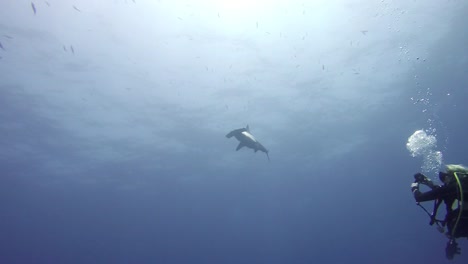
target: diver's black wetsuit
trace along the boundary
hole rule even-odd
[[[453,201],[458,198],[458,187],[456,181],[449,184],[442,186],[436,186],[432,187],[431,186],[432,190],[424,193],[417,191],[413,194],[417,202],[423,202],[438,199],[451,199],[453,203]],[[462,188],[464,191],[464,200],[467,201],[468,197],[468,182],[466,179],[462,184]]]
[[[424,175],[420,173],[414,174],[415,182],[410,186],[417,203],[428,201],[435,200],[433,213],[430,214],[431,220],[430,225],[436,223],[441,227],[446,225],[448,229],[447,235],[449,239],[446,245],[445,251],[447,259],[453,259],[456,254],[460,254],[461,252],[455,238],[468,237],[468,176],[465,172],[459,175],[441,172],[439,172],[439,179],[443,182],[447,182],[442,186],[436,185]],[[437,210],[443,201],[446,205],[446,215],[444,221],[436,220]],[[427,192],[421,193],[419,190],[419,184],[424,184],[431,188],[431,190]],[[453,210],[452,207],[456,199],[460,199],[463,195],[463,202],[458,204],[459,208]],[[460,209],[463,212],[460,214]],[[462,193],[459,192],[461,188]]]
[[[449,233],[451,234],[457,218],[459,213],[459,209],[452,210],[452,205],[455,200],[459,198],[459,188],[456,181],[449,184],[442,186],[432,185],[428,185],[432,190],[422,193],[418,190],[414,190],[414,197],[417,202],[423,202],[427,201],[436,200],[443,201],[445,204],[447,213],[445,219],[448,229]],[[465,210],[463,210],[461,217],[457,225],[455,234],[453,234],[453,238],[464,237],[468,237],[468,179],[465,178],[463,181],[461,181],[464,198],[464,204]],[[435,207],[435,212],[440,204],[440,203]]]

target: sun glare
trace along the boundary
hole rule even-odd
[[[197,7],[201,9],[205,13],[216,16],[216,20],[212,20],[213,25],[221,29],[226,32],[244,32],[247,28],[255,29],[262,25],[264,26],[268,23],[274,21],[277,14],[281,13],[285,6],[288,6],[292,0],[199,0]]]
[[[220,2],[220,8],[224,9],[224,10],[233,12],[238,11],[250,11],[258,7],[260,1],[239,0],[223,0],[221,1]]]
[[[218,8],[220,12],[227,13],[252,13],[261,12],[263,8],[267,6],[270,2],[270,4],[274,2],[275,1],[257,0],[220,0],[216,1],[213,1]]]

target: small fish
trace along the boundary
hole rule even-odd
[[[325,66],[323,64],[322,66],[322,70],[325,70]]]
[[[1,43],[0,41],[0,47],[2,50],[6,50],[5,49]]]
[[[135,0],[132,0],[134,4],[135,2],[136,4]]]
[[[77,8],[77,7],[73,5],[73,8],[79,12],[81,12],[81,10]]]
[[[70,49],[73,54],[75,54],[74,49],[72,45],[70,45]]]
[[[8,35],[3,35],[4,37],[9,39],[13,39],[14,38]]]
[[[363,35],[367,35],[365,34],[369,31],[367,30],[361,30],[361,32]]]
[[[45,2],[47,6],[50,6],[50,3],[46,1]]]
[[[36,8],[33,2],[31,2],[31,6],[34,13],[36,16]]]
[[[65,45],[63,45],[63,50],[66,51],[67,51],[67,49]]]

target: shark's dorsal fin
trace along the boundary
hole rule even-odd
[[[249,125],[247,125],[245,129],[246,129],[246,131],[250,133]]]
[[[237,147],[236,150],[237,151],[246,145],[243,144],[243,142],[240,142]]]

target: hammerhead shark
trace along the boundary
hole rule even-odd
[[[260,150],[260,151],[265,152],[269,161],[270,161],[270,159],[268,153],[269,151],[257,140],[254,137],[250,132],[249,125],[248,125],[244,128],[236,129],[230,132],[225,137],[230,138],[234,136],[239,142],[238,147],[237,145],[236,151],[237,151],[243,147],[247,147],[253,149],[255,153],[256,152]]]

